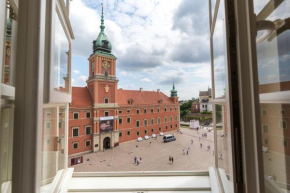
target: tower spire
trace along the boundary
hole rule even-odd
[[[101,23],[100,30],[101,28],[101,33],[104,33],[105,26],[104,23],[103,8],[103,3],[101,4],[102,6],[102,10],[101,19]]]

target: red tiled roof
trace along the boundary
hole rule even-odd
[[[93,102],[91,96],[87,87],[72,87],[72,102],[70,107],[80,107],[82,108],[91,107],[93,106]]]
[[[129,99],[133,99],[134,101],[133,105],[149,105],[147,104],[154,105],[159,105],[158,100],[162,99],[162,104],[173,104],[173,103],[170,98],[163,93],[162,92],[150,91],[142,91],[142,92],[139,90],[126,90],[118,89],[117,92],[117,101],[118,105],[122,106],[123,105],[128,105],[128,101]]]

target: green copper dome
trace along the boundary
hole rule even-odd
[[[177,97],[177,90],[175,88],[174,81],[173,83],[173,89],[171,91],[171,97]]]
[[[112,49],[112,46],[105,33],[104,32],[105,27],[104,23],[103,8],[102,6],[101,24],[100,27],[101,30],[96,40],[93,41],[93,52],[96,53],[94,52],[106,53],[110,53]]]

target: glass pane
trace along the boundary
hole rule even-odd
[[[2,108],[1,111],[1,117],[0,138],[0,187],[1,189],[5,188],[7,189],[11,188],[12,174],[12,166],[13,138],[13,125],[14,109],[12,108]]]
[[[66,111],[64,106],[58,106],[60,107],[45,108],[43,111],[43,131],[42,154],[42,190],[49,188],[51,183],[52,183],[55,176],[59,174],[59,170],[65,169],[65,156],[64,152],[65,146],[65,127],[66,129],[65,121]]]
[[[225,192],[230,192],[230,182],[231,178],[230,171],[230,159],[229,152],[230,154],[229,147],[228,148],[229,143],[228,126],[226,118],[228,117],[226,108],[227,109],[226,105],[222,104],[216,104],[215,107],[215,114],[216,118],[215,127],[217,143],[216,154],[217,164],[218,162],[219,173],[223,184],[223,188],[228,191]]]
[[[257,15],[262,12],[264,17],[260,17],[260,20],[265,20],[272,21],[276,28],[266,39],[257,45],[257,52],[260,98],[261,134],[262,144],[265,185],[267,192],[290,192],[290,132],[289,128],[290,120],[290,32],[289,28],[290,22],[290,0],[280,1],[272,1],[266,7],[266,3],[261,3],[258,0],[254,0],[255,9]],[[259,35],[266,32],[264,31],[260,31]]]
[[[11,9],[9,4],[7,4],[6,24],[5,47],[5,59],[3,67],[2,83],[9,85],[11,85],[11,77],[12,79],[11,72],[12,74],[11,67],[12,63],[11,60],[12,50],[14,50],[12,44],[13,46],[13,38],[12,33],[14,33],[12,27],[14,22],[13,19],[13,10]]]
[[[55,35],[54,39],[55,43],[54,52],[54,88],[59,91],[65,92],[69,92],[69,70],[68,65],[69,59],[68,61],[70,51],[69,44],[68,40],[61,23],[58,15],[56,11],[55,14]]]
[[[225,96],[226,83],[225,78],[227,77],[225,73],[226,73],[226,45],[225,36],[226,34],[225,29],[224,8],[224,1],[220,1],[220,3],[216,22],[214,31],[213,40],[213,47],[214,67],[214,78],[215,94],[215,98],[224,98]]]

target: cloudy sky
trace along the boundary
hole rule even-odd
[[[169,95],[172,88],[172,81],[175,80],[177,90],[181,100],[188,99],[198,96],[199,90],[207,90],[208,86],[211,86],[210,67],[209,40],[208,7],[207,1],[201,0],[104,0],[105,32],[112,44],[113,48],[112,52],[117,58],[117,76],[119,80],[118,87],[125,89],[138,89],[141,87],[145,90],[157,90],[159,87],[163,93]],[[97,38],[100,30],[100,16],[102,0],[73,0],[71,4],[70,16],[75,38],[73,42],[72,81],[74,86],[86,86],[85,80],[88,78],[88,58],[92,52],[92,41]]]

